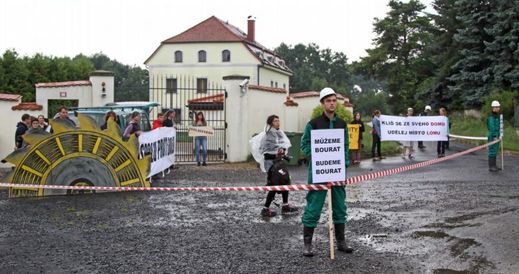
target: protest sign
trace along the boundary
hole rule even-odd
[[[189,137],[206,136],[213,136],[214,134],[214,130],[212,127],[208,126],[191,126],[188,130],[188,135]]]
[[[141,159],[147,155],[151,155],[151,162],[150,171],[148,175],[148,178],[168,168],[175,163],[176,128],[171,127],[161,127],[148,132],[142,132],[138,139],[139,143],[138,158]]]
[[[447,141],[448,131],[448,118],[444,116],[418,116],[406,117],[382,115],[380,116],[381,130],[381,141],[388,141]]]
[[[360,129],[360,125],[358,124],[348,124],[349,142],[349,149],[352,150],[358,150],[359,148]]]
[[[311,151],[313,183],[324,183],[329,182],[344,181],[346,177],[345,154],[344,148],[345,140],[344,129],[327,129],[323,130],[311,130]]]

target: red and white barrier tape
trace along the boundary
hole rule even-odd
[[[21,184],[7,183],[0,183],[0,187],[23,188],[34,188],[72,190],[88,190],[111,191],[186,191],[209,192],[230,192],[237,191],[235,192],[247,191],[251,192],[266,191],[299,191],[322,190],[328,190],[327,184],[303,184],[272,186],[244,186],[222,187],[123,187],[101,186],[76,186],[54,185]],[[435,164],[465,155],[502,141],[499,139],[489,143],[479,146],[454,154],[444,157],[391,169],[374,172],[349,178],[345,181],[341,182],[332,182],[328,185],[337,186],[342,186],[357,183],[403,172]]]

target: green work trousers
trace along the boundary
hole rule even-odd
[[[325,189],[320,191],[309,191],[306,196],[307,204],[304,211],[302,218],[302,222],[305,227],[315,228],[319,221],[322,209],[326,199],[327,192]],[[347,215],[346,200],[346,192],[344,186],[339,186],[337,187],[332,187],[331,194],[332,192],[332,200],[333,220],[334,224],[345,224]]]
[[[499,143],[494,144],[490,146],[489,145],[488,153],[488,157],[496,157],[500,148],[500,143],[502,142],[497,142]],[[494,141],[496,139],[488,137],[488,142]]]

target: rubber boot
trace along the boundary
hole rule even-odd
[[[351,253],[353,252],[353,248],[350,247],[346,244],[344,232],[345,228],[345,224],[335,224],[335,236],[338,250],[347,253]]]
[[[304,242],[304,246],[303,255],[307,257],[313,257],[314,255],[312,248],[312,241],[314,230],[314,228],[306,227],[305,225],[303,232]]]
[[[488,157],[488,165],[489,169],[487,169],[493,172],[499,171],[498,167],[497,169],[496,160],[497,160],[495,156],[493,157]]]

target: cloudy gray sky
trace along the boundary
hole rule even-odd
[[[388,10],[387,4],[390,0],[282,0],[265,0],[261,1],[241,0],[189,0],[185,1],[161,0],[4,0],[0,2],[0,52],[4,53],[6,49],[14,49],[21,55],[32,55],[36,53],[57,56],[74,56],[80,53],[87,55],[102,52],[123,63],[142,67],[145,60],[162,41],[181,32],[213,15],[247,31],[247,18],[250,14],[256,17],[256,40],[272,50],[282,42],[291,44],[316,42],[320,47],[343,52],[352,60],[356,60],[365,55],[365,49],[371,47],[373,22],[374,17],[383,18]],[[429,6],[432,0],[420,0]]]

